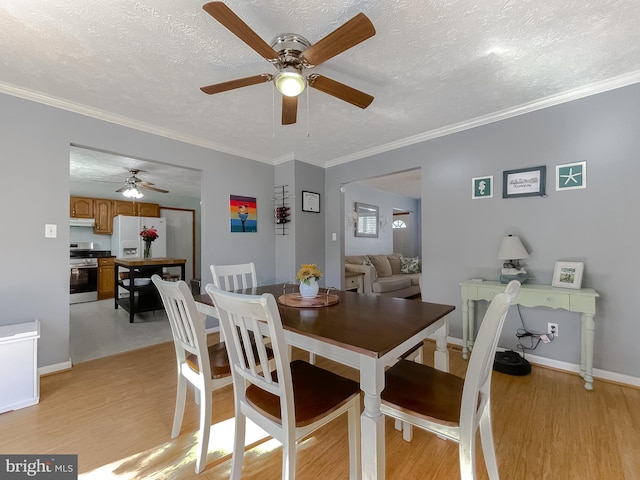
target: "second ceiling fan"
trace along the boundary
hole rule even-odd
[[[305,76],[304,71],[320,64],[375,35],[375,28],[366,15],[360,13],[313,45],[306,39],[300,35],[288,33],[279,35],[270,46],[260,37],[227,6],[222,2],[217,1],[204,4],[203,9],[260,55],[275,66],[277,73],[273,74],[266,73],[202,87],[202,91],[207,94],[215,94],[234,89],[266,82],[273,80],[278,90],[282,95],[282,125],[296,124],[297,114],[298,96],[307,85],[363,109],[370,105],[374,97],[356,89],[316,73]]]

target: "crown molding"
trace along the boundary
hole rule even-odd
[[[473,119],[419,134],[372,148],[353,154],[328,161],[324,164],[325,168],[335,166],[426,141],[518,116],[586,97],[631,85],[640,82],[640,71],[636,71],[586,86],[573,89],[535,101],[523,104],[513,108],[507,109]]]
[[[172,130],[166,129],[101,110],[93,108],[80,104],[61,99],[23,88],[0,82],[0,92],[10,95],[50,106],[137,130],[220,152],[269,164],[273,164],[273,159],[257,155],[246,151],[233,149],[195,137],[178,133]]]
[[[512,108],[500,111],[473,119],[415,135],[321,163],[312,163],[323,168],[331,167],[445,136],[557,105],[631,85],[640,82],[640,70],[547,97]],[[269,158],[239,149],[234,149],[198,138],[130,119],[129,118],[54,97],[20,87],[0,82],[0,92],[32,101],[152,134],[183,142],[204,148],[272,165],[278,165],[295,159],[295,153],[291,152],[277,158]]]

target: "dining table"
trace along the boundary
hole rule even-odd
[[[380,409],[382,392],[385,386],[385,367],[394,363],[404,354],[420,344],[428,337],[435,335],[434,366],[448,372],[449,360],[447,347],[448,325],[447,315],[456,308],[450,305],[423,302],[418,299],[407,299],[322,288],[315,301],[304,301],[297,292],[297,286],[276,284],[255,287],[236,292],[253,295],[272,294],[277,302],[287,344],[351,367],[358,371],[364,407],[361,417],[361,454],[363,479],[385,479],[385,421]],[[215,307],[208,293],[194,296],[200,312],[217,318]]]

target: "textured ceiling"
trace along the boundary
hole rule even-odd
[[[198,90],[202,86],[262,73],[274,73],[272,66],[202,10],[203,0],[112,0],[108,2],[84,2],[76,0],[3,0],[0,6],[0,91],[47,103],[226,152],[270,163],[296,159],[322,166],[333,165],[481,123],[640,81],[640,7],[637,0],[448,0],[324,0],[226,0],[227,5],[267,42],[285,31],[301,34],[314,43],[361,11],[370,18],[378,34],[314,69],[319,73],[373,95],[376,99],[365,111],[311,88],[301,96],[297,125],[280,126],[280,99],[270,82],[209,96]]]

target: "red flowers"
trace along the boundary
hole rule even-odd
[[[153,225],[150,229],[143,225],[143,229],[140,233],[141,238],[142,237],[145,242],[148,242],[153,241],[158,238],[159,235],[157,231]]]

